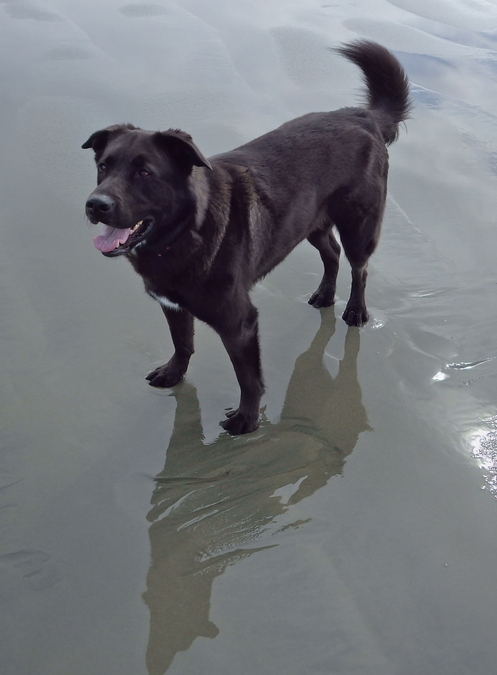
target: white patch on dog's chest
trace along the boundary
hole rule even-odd
[[[153,298],[159,302],[162,306],[168,309],[176,310],[177,311],[181,310],[181,306],[171,301],[165,296],[161,296],[156,294],[152,291],[148,290],[148,294]]]

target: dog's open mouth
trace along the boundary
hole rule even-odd
[[[123,255],[130,252],[137,245],[145,240],[152,230],[155,222],[153,218],[146,218],[137,223],[132,228],[120,229],[109,226],[104,224],[102,233],[94,238],[94,246],[104,255],[108,257]]]

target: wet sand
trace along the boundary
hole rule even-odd
[[[497,209],[497,9],[492,3],[452,0],[215,2],[77,3],[73,0],[0,2],[0,231],[0,365],[0,654],[5,675],[141,675],[228,674],[487,675],[495,669],[497,522],[497,289],[495,224]],[[237,403],[238,389],[229,360],[216,334],[198,324],[195,353],[186,382],[172,390],[151,390],[143,375],[167,359],[172,347],[162,314],[126,261],[105,259],[94,248],[82,207],[95,181],[91,157],[79,147],[94,130],[115,122],[130,122],[148,129],[184,128],[207,156],[232,148],[302,113],[355,104],[360,84],[357,69],[326,48],[359,37],[377,40],[396,53],[411,78],[415,111],[391,151],[389,198],[380,247],[371,260],[367,297],[372,319],[363,329],[348,329],[340,318],[349,290],[349,267],[342,261],[335,309],[317,311],[305,303],[322,276],[318,254],[305,243],[252,292],[260,312],[262,355],[267,384],[261,429],[247,437],[229,438],[218,425],[222,411]]]

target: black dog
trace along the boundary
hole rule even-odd
[[[94,238],[95,246],[106,256],[125,255],[143,279],[147,293],[160,302],[170,328],[175,351],[170,361],[147,375],[150,385],[170,388],[183,378],[193,351],[194,316],[217,330],[232,361],[241,390],[240,406],[222,424],[232,434],[248,433],[258,427],[260,399],[264,390],[259,351],[257,311],[248,294],[253,285],[273,269],[305,238],[319,251],[324,265],[324,278],[308,302],[316,308],[333,305],[340,250],[331,228],[336,227],[352,270],[352,289],[343,317],[348,325],[360,326],[369,320],[364,298],[368,260],[378,242],[387,189],[388,154],[385,146],[396,140],[399,122],[407,119],[411,105],[407,78],[398,61],[382,45],[360,40],[336,50],[361,68],[367,88],[367,108],[345,108],[338,111],[306,114],[230,152],[206,160],[189,135],[177,129],[164,132],[145,131],[130,125],[115,125],[94,133],[81,147],[94,149],[99,182],[86,204],[86,213],[91,223],[104,223],[104,233]]]

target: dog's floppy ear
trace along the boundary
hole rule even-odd
[[[178,129],[175,130],[171,129],[164,132],[157,132],[153,135],[153,139],[156,144],[167,151],[173,158],[176,162],[187,174],[191,173],[193,166],[204,166],[212,170],[212,166],[194,143],[190,135]]]
[[[138,129],[130,124],[116,124],[94,132],[82,146],[82,149],[87,149],[92,148],[97,153],[102,152],[105,148],[111,138],[121,134],[128,130]]]

